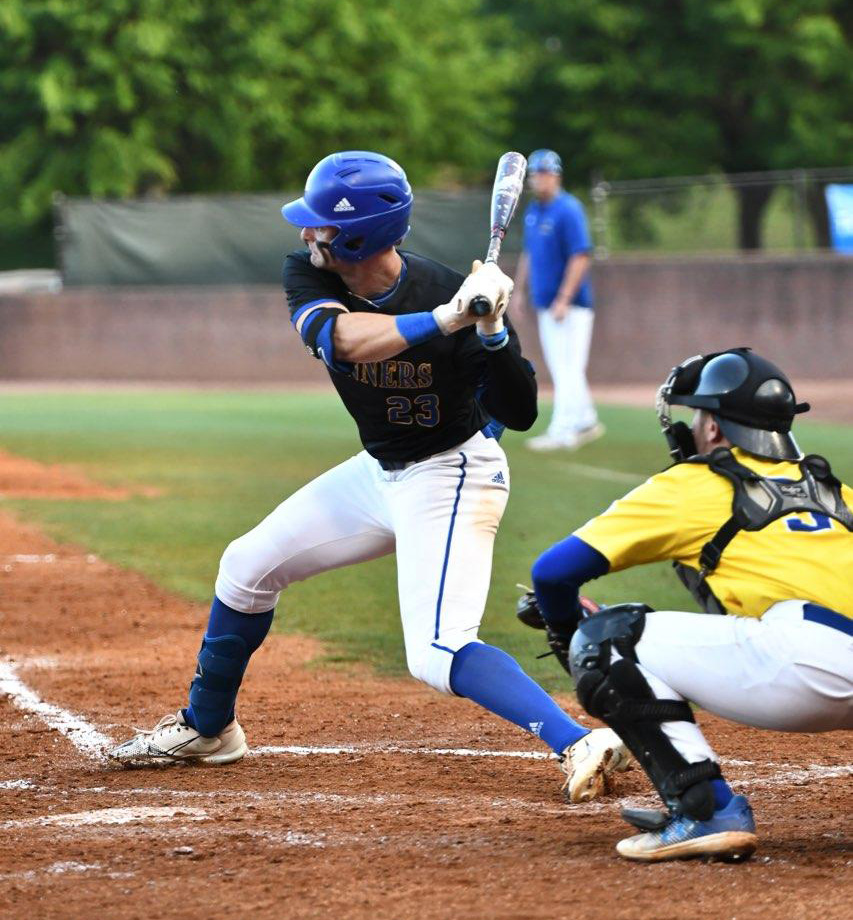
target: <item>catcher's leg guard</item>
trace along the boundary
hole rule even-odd
[[[642,634],[646,614],[652,609],[643,604],[622,604],[607,608],[580,623],[570,645],[570,664],[580,702],[589,713],[603,721],[617,732],[643,767],[671,812],[700,820],[709,820],[714,812],[714,795],[710,780],[721,777],[718,765],[710,760],[689,764],[673,745],[661,728],[661,723],[671,721],[695,721],[687,701],[657,700],[637,664],[635,647]],[[613,649],[623,657],[612,661]]]
[[[210,639],[205,635],[197,660],[197,671],[190,687],[189,698],[196,729],[205,737],[215,737],[234,717],[234,705],[250,656],[245,640],[241,636],[228,635]]]

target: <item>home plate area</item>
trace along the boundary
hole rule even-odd
[[[563,803],[557,766],[534,740],[462,700],[439,695],[411,681],[380,678],[368,670],[311,667],[322,648],[306,638],[273,636],[254,657],[240,701],[240,717],[254,752],[240,763],[214,769],[181,765],[131,771],[107,765],[102,749],[182,704],[206,612],[162,591],[140,575],[91,560],[84,548],[59,546],[35,528],[0,514],[0,557],[44,557],[43,563],[15,560],[0,572],[0,918],[157,917],[524,918],[758,918],[846,920],[853,897],[853,859],[849,816],[853,811],[853,740],[849,733],[788,736],[733,726],[699,712],[699,720],[724,759],[724,772],[753,802],[761,844],[754,858],[743,865],[675,863],[649,867],[620,861],[613,846],[629,829],[619,818],[619,807],[655,805],[648,783],[638,769],[620,776],[612,797],[578,807]],[[560,700],[577,715],[579,711],[568,693]]]

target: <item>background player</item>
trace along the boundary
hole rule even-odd
[[[802,457],[789,429],[796,414],[809,408],[796,402],[789,380],[776,366],[743,348],[718,354],[694,358],[675,369],[659,393],[658,410],[676,464],[647,481],[537,559],[533,569],[535,592],[554,645],[561,646],[563,666],[570,664],[581,704],[616,730],[643,765],[667,807],[667,812],[627,812],[623,815],[644,832],[620,842],[618,852],[629,859],[653,861],[694,856],[747,857],[757,845],[752,814],[745,797],[733,795],[721,775],[717,758],[693,720],[687,699],[720,716],[752,726],[782,731],[824,731],[853,728],[853,491],[837,482],[823,457]],[[653,610],[640,604],[617,605],[577,622],[578,588],[586,580],[632,566],[667,559],[676,561],[680,576],[707,610],[724,616]],[[692,429],[670,418],[671,403],[696,408]]]
[[[531,153],[528,164],[530,185],[535,199],[527,207],[524,218],[524,247],[517,270],[513,309],[521,309],[527,300],[528,287],[530,304],[535,308],[542,350],[554,385],[554,403],[552,417],[546,433],[527,440],[527,446],[535,450],[574,449],[601,436],[605,428],[598,421],[586,377],[594,317],[592,289],[588,278],[591,244],[583,204],[574,196],[562,189],[562,164],[559,155],[552,150],[540,149]]]
[[[230,544],[222,557],[213,604],[186,707],[112,751],[114,759],[135,764],[179,760],[227,763],[243,758],[248,748],[233,708],[249,658],[266,636],[282,589],[321,572],[396,552],[399,598],[408,667],[412,675],[439,690],[467,697],[538,736],[563,758],[569,797],[577,802],[592,797],[603,788],[602,760],[615,769],[624,750],[611,729],[588,731],[571,720],[508,654],[477,639],[489,587],[493,542],[509,494],[509,469],[497,439],[504,426],[525,431],[536,419],[536,385],[531,365],[523,358],[515,332],[502,318],[513,284],[493,263],[481,266],[467,278],[438,263],[395,248],[408,231],[412,194],[402,168],[383,155],[353,150],[321,159],[308,178],[304,196],[282,208],[285,219],[300,227],[307,249],[287,256],[283,277],[293,324],[311,354],[324,362],[341,399],[357,424],[364,450],[291,495],[254,529]],[[485,296],[496,306],[480,321],[466,309],[474,296]]]

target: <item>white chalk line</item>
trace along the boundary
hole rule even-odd
[[[78,750],[95,760],[103,760],[105,749],[112,747],[114,742],[96,729],[82,717],[62,708],[44,701],[17,676],[15,667],[10,662],[0,660],[0,694],[5,694],[15,707],[37,716],[49,726],[69,739]]]
[[[183,806],[133,806],[129,807],[108,808],[72,813],[65,813],[6,821],[0,824],[0,828],[16,828],[36,826],[47,827],[70,827],[76,829],[84,826],[99,825],[120,825],[150,821],[159,822],[179,818],[190,821],[210,820],[205,809]]]
[[[250,751],[251,755],[263,756],[274,755],[289,755],[298,756],[354,754],[399,754],[403,755],[508,758],[534,760],[557,760],[557,755],[549,752],[531,751],[504,751],[463,748],[437,748],[384,745],[347,745],[326,747],[294,746],[261,746]],[[755,767],[785,771],[774,777],[740,781],[746,783],[794,782],[812,779],[829,779],[853,775],[853,765],[841,765],[829,766],[814,764],[803,767],[788,763],[758,762],[722,758],[721,762],[724,766]]]
[[[57,562],[64,563],[76,563],[84,560],[87,564],[93,564],[101,560],[94,554],[72,555],[59,555],[52,553],[46,554],[14,554],[0,555],[0,563],[27,564],[53,564]]]
[[[13,780],[8,780],[0,782],[0,790],[11,789],[19,789],[17,790],[31,789],[35,788],[35,784],[28,780],[22,779],[17,779]]]
[[[277,802],[308,806],[343,806],[396,807],[402,805],[421,805],[457,807],[478,804],[483,808],[502,809],[518,809],[540,813],[565,814],[565,806],[519,798],[467,793],[463,796],[437,796],[426,793],[364,793],[350,794],[319,791],[259,790],[197,790],[175,789],[160,786],[125,789],[99,786],[74,790],[78,794],[88,794],[118,796],[151,796],[159,800],[164,798],[205,800],[223,798],[251,803]],[[596,811],[605,803],[589,803],[572,807],[571,812]],[[635,796],[621,799],[608,799],[606,805],[636,805]]]
[[[390,745],[352,745],[330,746],[309,746],[291,745],[289,746],[260,746],[250,750],[251,756],[290,755],[299,756],[355,754],[392,754],[473,757],[490,757],[538,760],[557,759],[557,755],[549,752],[527,751],[504,751],[461,748],[444,748],[410,747]]]
[[[557,464],[560,468],[587,478],[636,485],[645,481],[648,477],[602,467],[572,462],[564,462]]]
[[[112,879],[128,879],[135,876],[135,872],[120,872],[116,871],[100,872],[104,868],[102,863],[82,863],[75,861],[58,861],[40,869],[28,869],[17,872],[0,874],[0,880],[5,880],[21,882],[28,881],[41,881],[46,876],[73,874],[80,875],[97,871],[101,877]]]
[[[114,741],[100,732],[82,717],[44,701],[17,676],[15,667],[11,662],[0,660],[0,693],[7,695],[15,707],[39,716],[45,723],[67,737],[79,751],[96,760],[103,762],[106,750],[114,746]],[[332,756],[345,754],[378,755],[398,754],[403,755],[501,758],[535,760],[556,759],[556,754],[537,751],[485,750],[466,748],[438,748],[385,745],[359,745],[313,746],[292,745],[288,746],[261,746],[250,751],[253,756]],[[783,763],[763,763],[741,760],[722,760],[723,765],[744,766],[778,770],[776,776],[737,780],[732,785],[745,786],[756,786],[807,782],[812,780],[839,778],[853,775],[853,765],[840,765],[830,766],[814,764],[805,766]],[[0,789],[25,788],[14,784],[25,781],[13,780],[0,784]]]
[[[272,806],[278,821],[283,820],[282,805],[298,806],[300,813],[315,808],[327,814],[342,810],[365,809],[374,814],[410,807],[456,809],[475,806],[481,811],[518,812],[545,817],[566,816],[568,805],[551,802],[473,793],[457,796],[433,796],[428,793],[363,793],[347,794],[318,791],[254,790],[197,790],[175,789],[160,786],[126,789],[97,786],[73,789],[73,795],[98,796],[121,798],[149,798],[158,801],[196,802],[204,808],[184,804],[169,806],[123,806],[11,820],[0,824],[0,829],[31,827],[68,828],[78,832],[87,827],[96,829],[100,826],[133,825],[132,830],[141,829],[137,825],[152,822],[160,825],[186,816],[191,821],[198,822],[216,818],[218,814],[233,816],[235,807],[254,809],[258,806]],[[605,800],[570,806],[572,815],[592,814],[617,807],[650,807],[654,804],[651,794]],[[251,833],[292,845],[316,845],[317,836],[306,835],[299,831],[250,830]],[[339,829],[328,842],[338,844],[363,838],[363,834],[341,833]],[[58,787],[38,787],[42,793],[59,792]],[[241,833],[247,832],[245,828],[230,828]],[[219,824],[217,833],[227,832]]]

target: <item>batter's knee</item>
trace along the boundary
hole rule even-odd
[[[407,650],[407,664],[411,676],[444,693],[452,693],[450,685],[450,673],[454,652],[450,650],[433,643],[426,646],[421,646],[413,650]]]
[[[221,558],[215,591],[218,598],[233,609],[247,613],[265,612],[274,608],[277,604],[282,585],[273,584],[268,562],[250,533],[230,542]]]

